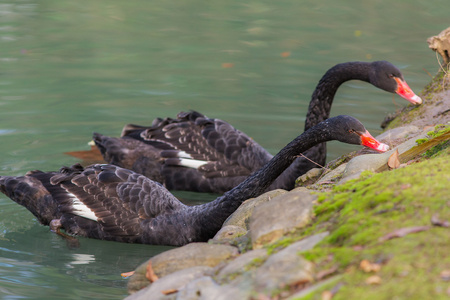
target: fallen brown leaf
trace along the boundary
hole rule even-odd
[[[127,272],[121,273],[121,277],[126,278],[130,277],[131,276],[136,272],[134,271],[129,271],[131,272]]]
[[[327,291],[322,292],[321,297],[322,300],[331,300],[333,297],[333,295],[331,291],[325,290]]]
[[[324,291],[322,294],[322,300],[331,300],[338,291],[339,291],[343,284],[342,283],[338,283],[338,284],[334,286],[331,290]]]
[[[160,292],[165,295],[169,295],[175,293],[179,292],[178,291],[177,289],[171,289],[167,290],[164,290]]]
[[[316,275],[316,279],[319,280],[320,280],[330,275],[335,273],[338,269],[337,266],[333,266],[332,268],[325,270],[319,271]]]
[[[449,281],[450,279],[450,270],[443,270],[440,274],[441,279],[443,279],[445,281]]]
[[[230,68],[234,67],[234,63],[222,63],[222,68]]]
[[[431,221],[432,225],[437,226],[446,227],[446,228],[450,227],[450,222],[446,221],[441,221],[438,216],[437,214],[436,214],[431,217]]]
[[[376,263],[371,263],[370,261],[366,260],[362,260],[360,263],[360,269],[367,273],[372,272],[377,272],[381,269],[381,265]]]
[[[388,162],[388,166],[392,169],[394,169],[399,168],[400,164],[399,155],[398,149],[396,149],[394,153],[389,157]]]
[[[376,285],[381,284],[382,281],[380,276],[376,275],[375,275],[368,277],[365,282],[368,284],[372,285]]]
[[[150,282],[154,282],[159,279],[157,275],[154,273],[151,262],[150,260],[149,262],[146,269],[146,277]]]
[[[291,53],[288,51],[284,52],[281,53],[281,57],[285,58],[290,56]]]
[[[360,251],[364,250],[364,247],[361,245],[356,245],[351,248],[355,251]]]
[[[395,238],[402,237],[406,235],[411,233],[415,233],[423,231],[425,231],[431,228],[431,226],[417,226],[413,227],[408,227],[399,229],[392,232],[380,238],[379,241],[382,242]]]
[[[404,190],[410,188],[411,188],[411,184],[409,183],[405,183],[407,184],[403,184],[400,186],[402,190]]]

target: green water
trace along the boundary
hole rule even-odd
[[[69,151],[89,149],[86,144],[94,131],[117,137],[125,123],[149,124],[154,117],[175,116],[179,111],[194,109],[213,117],[224,119],[251,136],[274,154],[302,130],[308,102],[315,85],[325,71],[336,63],[358,60],[388,60],[400,68],[411,88],[418,93],[437,70],[436,55],[427,47],[426,38],[449,26],[450,9],[446,0],[294,1],[124,1],[0,0],[0,170],[2,175],[20,175],[31,169],[54,170],[78,161],[62,153]],[[65,242],[40,225],[30,213],[0,194],[0,298],[5,299],[122,299],[126,294],[126,280],[120,278],[120,273],[129,271],[149,257],[168,248],[142,245],[132,245],[83,239],[79,248],[70,250]],[[365,83],[351,82],[341,87],[336,96],[331,115],[349,114],[359,118],[374,135],[380,132],[379,124],[387,114],[408,104],[402,98],[384,93]],[[330,143],[329,158],[360,147]],[[186,198],[197,198],[189,193]]]

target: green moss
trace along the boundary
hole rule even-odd
[[[336,187],[330,192],[320,196],[316,209],[316,223],[303,231],[309,234],[327,229],[331,234],[316,247],[301,254],[307,259],[314,262],[318,270],[326,270],[333,266],[339,266],[339,272],[343,274],[343,286],[333,299],[436,299],[448,297],[447,292],[448,285],[439,278],[440,271],[450,269],[450,259],[448,255],[450,232],[448,228],[433,227],[429,230],[382,242],[380,238],[393,231],[404,227],[430,225],[431,216],[437,215],[440,220],[450,220],[450,195],[448,185],[450,181],[450,149],[446,148],[434,154],[434,158],[403,168],[377,174],[365,172],[361,178]],[[378,274],[382,280],[381,285],[369,285],[364,282],[370,275],[358,269],[359,262],[364,259],[382,262],[383,266]],[[306,297],[308,299],[320,299],[321,289]]]
[[[450,141],[444,141],[425,152],[423,155],[424,158],[432,158],[436,156],[436,157],[443,154],[445,152],[444,150],[448,149],[450,145]]]
[[[262,265],[266,260],[266,258],[260,257],[253,259],[251,262],[244,267],[244,271],[248,271],[252,269],[256,268]]]
[[[450,132],[450,125],[446,125],[440,124],[435,126],[434,130],[427,132],[427,134],[428,138],[424,138],[416,140],[417,145],[419,145],[423,144],[431,139],[438,137],[448,132]],[[449,148],[448,147],[450,143],[447,139],[447,141],[444,141],[430,149],[426,151],[423,155],[424,158],[430,158],[447,148]]]
[[[446,89],[445,88],[446,73],[442,71],[440,71],[433,79],[424,89],[421,93],[426,97],[432,97],[434,93],[438,93]]]
[[[417,145],[420,145],[428,141],[430,139],[424,138],[420,138],[422,139],[417,139],[416,141]]]
[[[270,255],[280,250],[281,249],[285,248],[290,245],[297,240],[292,237],[293,236],[287,236],[267,246],[267,251],[268,255]]]

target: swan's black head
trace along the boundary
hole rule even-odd
[[[404,79],[402,74],[399,69],[390,63],[386,61],[376,61],[371,64],[370,82],[374,85],[389,92],[396,93],[410,102],[417,105],[422,103],[422,99],[415,94],[408,85]]]
[[[389,146],[385,144],[379,142],[368,132],[360,121],[353,117],[345,115],[341,115],[324,121],[328,123],[327,128],[331,134],[332,138],[345,143],[361,145],[368,147],[381,152],[386,152],[389,148]]]

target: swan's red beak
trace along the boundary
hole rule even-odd
[[[422,103],[422,99],[413,92],[406,82],[400,78],[396,77],[394,77],[397,83],[397,89],[395,92],[402,97],[410,102],[415,105],[418,105]]]
[[[371,148],[380,152],[387,152],[385,151],[389,150],[389,146],[378,141],[373,137],[371,135],[367,130],[365,133],[361,134],[360,135],[362,143],[362,145],[367,147]]]

